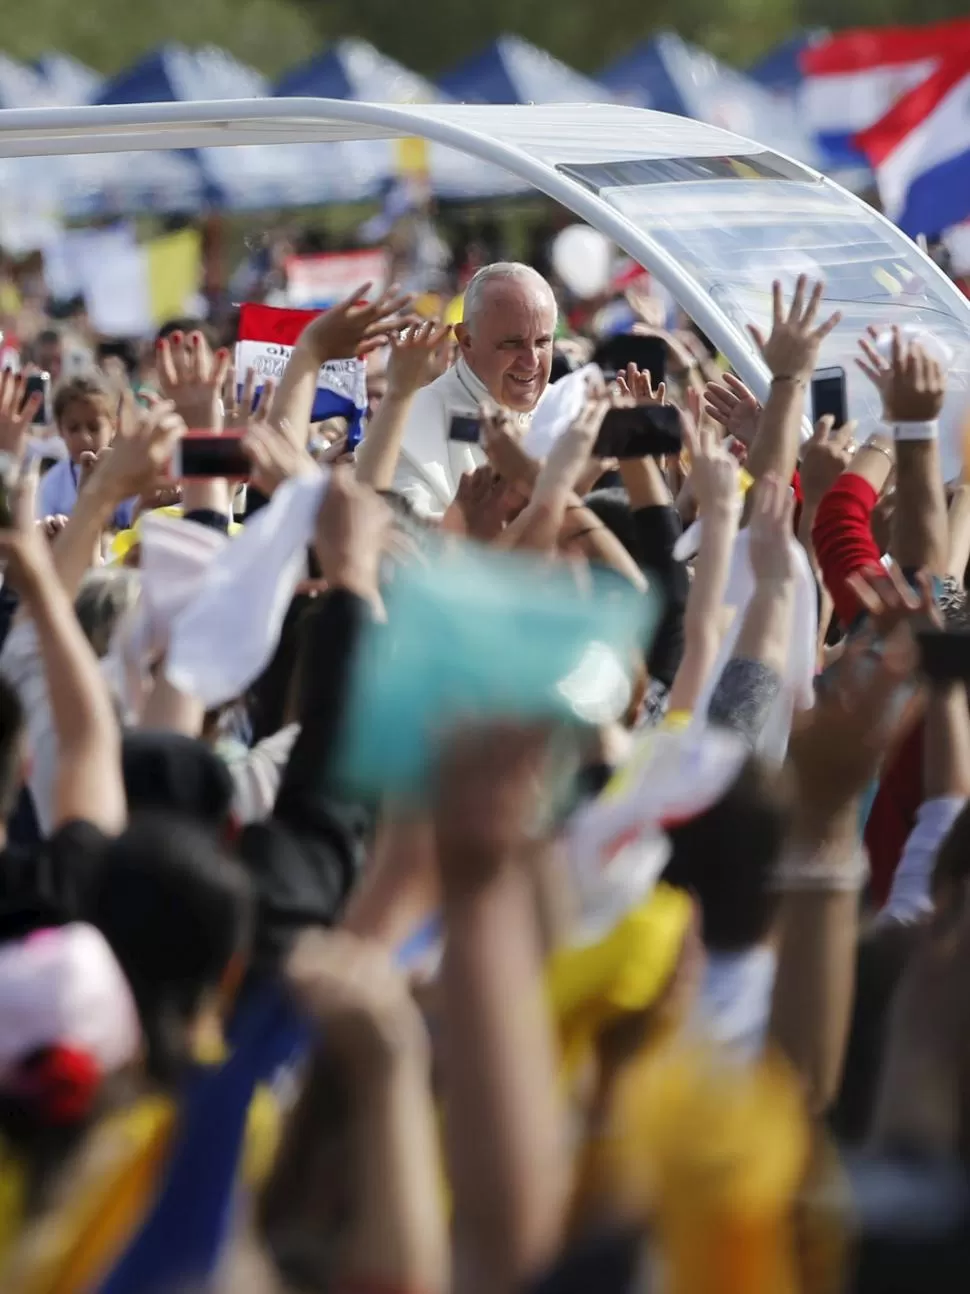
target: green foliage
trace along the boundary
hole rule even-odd
[[[191,46],[218,45],[272,77],[308,57],[322,43],[311,14],[286,0],[165,0],[160,5],[141,0],[31,0],[31,4],[17,7],[9,0],[3,7],[0,47],[9,55],[28,60],[53,49],[70,54],[104,74],[113,74],[130,65],[146,52],[172,40]]]
[[[20,7],[5,0],[0,45],[13,56],[28,60],[51,49],[64,50],[104,73],[114,73],[165,41],[219,45],[271,76],[304,59],[331,40],[344,36],[363,37],[406,65],[431,76],[476,52],[502,31],[516,32],[576,67],[594,74],[609,60],[660,30],[671,29],[741,67],[793,30],[806,26],[842,26],[914,22],[965,16],[966,0],[819,0],[617,0],[389,0],[169,0],[157,6],[141,0],[34,0]]]

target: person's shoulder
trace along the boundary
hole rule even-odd
[[[109,840],[97,827],[86,821],[72,821],[61,826],[47,840],[21,845],[10,844],[0,855],[0,932],[20,922],[37,925],[78,919],[83,914],[85,893],[98,873]]]

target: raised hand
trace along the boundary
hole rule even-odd
[[[667,401],[666,385],[662,380],[654,390],[650,373],[645,370],[640,370],[631,362],[623,373],[616,376],[616,385],[621,397],[631,399],[639,406],[665,405]]]
[[[343,587],[371,601],[378,596],[380,562],[392,520],[391,510],[375,491],[358,481],[350,467],[340,466],[333,469],[317,518],[316,527],[316,550],[324,576],[330,585]]]
[[[884,416],[887,422],[930,422],[937,419],[942,408],[946,392],[946,380],[942,365],[917,343],[904,340],[898,327],[893,327],[889,361],[884,360],[870,340],[860,338],[859,345],[866,359],[856,359],[857,366],[874,384],[882,395]],[[871,328],[869,334],[874,342],[878,334]]]
[[[756,580],[759,584],[789,583],[795,576],[794,538],[793,533],[794,501],[793,492],[788,484],[769,471],[754,486],[754,504],[748,529],[750,563]]]
[[[511,430],[509,416],[504,410],[483,405],[480,409],[481,446],[493,468],[504,480],[521,484],[525,490],[530,492],[538,476],[541,464],[527,453],[518,437]]]
[[[221,434],[224,428],[223,394],[230,365],[229,351],[223,348],[213,353],[204,335],[197,331],[185,336],[177,331],[159,342],[157,348],[157,368],[160,391],[164,398],[172,402],[175,413],[183,419],[187,427],[193,430],[203,430],[215,435]]]
[[[482,543],[489,543],[501,533],[511,512],[525,501],[515,486],[503,481],[490,465],[485,465],[463,475],[459,483],[455,499],[443,518],[442,529],[465,536]]]
[[[537,480],[535,493],[563,490],[567,492],[574,491],[590,459],[600,430],[611,403],[610,398],[602,387],[591,387],[582,412],[569,428],[555,441]]]
[[[813,436],[804,449],[799,470],[805,502],[811,508],[817,505],[842,473],[851,462],[856,450],[853,434],[856,426],[855,422],[845,423],[839,430],[834,430],[834,416],[825,415],[816,422]]]
[[[397,395],[410,395],[446,372],[451,363],[451,326],[435,319],[404,330],[389,337],[390,355],[387,371],[388,392]]]
[[[746,447],[750,446],[757,433],[762,412],[761,403],[740,379],[732,374],[725,374],[722,379],[708,383],[704,392],[704,402],[705,412],[739,442]]]
[[[408,309],[414,299],[414,293],[402,293],[397,284],[393,285],[373,302],[367,302],[363,299],[373,284],[365,283],[342,302],[319,315],[306,326],[298,342],[300,348],[310,353],[321,365],[329,360],[362,356],[383,346],[414,320]]]
[[[231,363],[227,368],[222,395],[224,410],[224,425],[226,430],[244,430],[251,424],[261,424],[267,421],[276,387],[275,382],[269,378],[265,380],[257,401],[256,396],[256,374],[252,366],[247,370],[240,394],[235,366]]]
[[[0,453],[7,454],[18,462],[22,459],[33,420],[43,401],[43,394],[38,392],[25,399],[26,377],[6,369],[0,376]]]
[[[38,477],[37,464],[33,463],[21,472],[13,464],[2,473],[0,484],[2,495],[0,514],[0,569],[3,573],[4,584],[9,581],[22,595],[43,569],[47,546],[44,540],[44,529],[35,521],[35,502]]]
[[[702,516],[718,511],[740,513],[742,503],[739,485],[739,466],[736,460],[720,443],[713,427],[702,421],[700,427],[695,427],[692,419],[685,418],[683,422],[685,443],[689,452],[691,463],[689,482]]]
[[[131,497],[149,498],[163,485],[168,483],[167,471],[175,444],[187,429],[185,421],[177,412],[173,401],[155,398],[150,408],[139,410],[133,426],[125,426],[123,420],[110,448],[101,452],[91,467],[90,479],[81,488],[98,488],[114,503],[118,504]]]
[[[300,1008],[326,1032],[327,1045],[334,1047],[344,1061],[363,1066],[369,1076],[396,1059],[403,1048],[426,1050],[427,1038],[419,1010],[410,995],[407,979],[380,944],[359,939],[344,931],[305,930],[298,938],[286,964],[286,981]]]
[[[838,310],[821,324],[816,323],[824,292],[824,282],[817,282],[806,300],[808,276],[799,275],[790,308],[786,316],[782,284],[777,281],[772,284],[773,319],[771,334],[766,338],[758,327],[750,324],[748,329],[773,377],[778,380],[788,380],[807,383],[817,366],[818,353],[822,342],[840,322],[842,315]]]
[[[317,474],[319,469],[307,450],[293,443],[291,439],[266,423],[253,421],[249,423],[243,442],[243,449],[253,466],[252,483],[267,497],[271,496],[280,485],[296,476]]]
[[[870,784],[880,765],[885,765],[916,718],[913,706],[904,703],[911,698],[919,655],[908,627],[899,623],[875,656],[864,637],[849,643],[837,666],[835,685],[820,692],[815,705],[793,729],[788,754],[797,775],[800,807],[810,813],[832,814],[846,807]]]
[[[913,628],[940,627],[941,621],[935,603],[931,578],[924,570],[917,575],[917,589],[912,588],[902,576],[895,564],[887,568],[879,565],[852,574],[846,580],[870,618],[879,637],[886,638],[901,624],[907,623]]]

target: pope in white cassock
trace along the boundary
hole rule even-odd
[[[536,271],[525,264],[499,263],[484,267],[471,281],[464,296],[463,321],[455,328],[461,356],[451,369],[416,394],[409,412],[394,486],[424,515],[441,517],[454,498],[462,475],[486,461],[479,447],[448,439],[453,416],[478,417],[482,402],[495,403],[509,413],[513,427],[523,435],[548,387],[558,309],[552,289]]]

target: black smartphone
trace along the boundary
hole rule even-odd
[[[50,425],[52,415],[51,402],[51,381],[49,373],[44,372],[27,376],[24,388],[24,403],[33,396],[38,394],[42,395],[42,401],[32,420],[33,425]]]
[[[846,379],[845,370],[839,366],[816,371],[812,379],[811,390],[813,414],[813,421],[817,423],[822,416],[831,415],[834,419],[834,430],[841,428],[848,421]]]
[[[468,416],[456,415],[452,417],[449,429],[449,439],[455,441],[468,444],[478,444],[480,439],[480,422],[478,418]]]
[[[628,408],[613,408],[607,412],[593,451],[593,457],[627,459],[679,454],[682,447],[682,428],[678,412],[674,407],[657,405]]]
[[[603,341],[593,355],[593,362],[599,365],[608,381],[625,370],[631,362],[639,369],[648,372],[654,387],[664,380],[666,368],[666,344],[662,338],[632,334],[617,334]]]
[[[195,435],[190,433],[176,445],[171,464],[171,475],[177,479],[226,479],[239,481],[248,479],[252,471],[252,466],[242,447],[242,437],[238,435],[213,436],[207,434]]]
[[[921,671],[932,684],[943,684],[954,682],[970,682],[970,631],[947,631],[929,629],[918,632],[916,636],[920,655]]]
[[[19,465],[17,460],[12,454],[0,453],[0,529],[8,529],[14,525],[14,496],[19,474]]]

